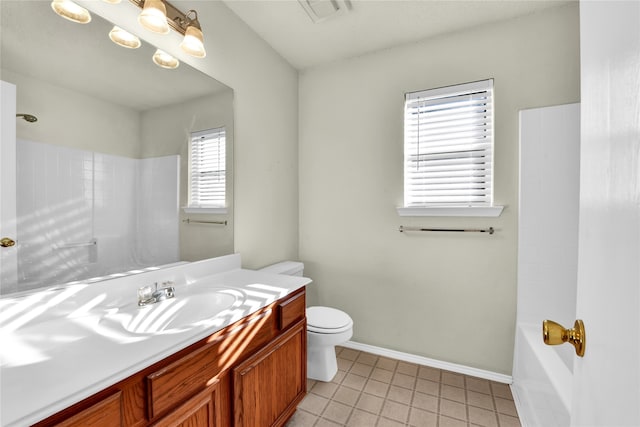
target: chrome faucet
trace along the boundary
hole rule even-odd
[[[158,285],[156,281],[153,287],[149,285],[142,287],[138,289],[138,306],[144,306],[152,304],[171,298],[175,297],[175,289],[172,282],[164,282],[162,287],[158,290]]]

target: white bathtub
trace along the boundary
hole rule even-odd
[[[559,347],[553,347],[545,345],[542,338],[542,324],[522,324],[517,327],[516,336],[512,391],[520,418],[523,427],[565,427],[570,425],[570,417],[572,390],[572,369],[566,362],[569,358],[560,355],[569,349],[563,346]]]

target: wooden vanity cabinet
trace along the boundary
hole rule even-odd
[[[306,341],[305,290],[302,288],[229,326],[110,387],[36,424],[37,427],[52,426],[105,426],[144,427],[148,426],[167,427],[171,426],[198,427],[238,426],[251,427],[282,426],[291,416],[306,393]]]

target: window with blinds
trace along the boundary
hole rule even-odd
[[[191,133],[189,172],[189,208],[223,208],[226,204],[226,136],[225,127]]]
[[[493,149],[493,104],[492,99],[493,79],[482,81],[405,94],[404,137],[404,185],[405,207],[492,207]]]

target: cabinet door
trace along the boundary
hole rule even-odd
[[[176,409],[164,417],[159,421],[153,424],[154,427],[220,427],[221,425],[219,418],[219,405],[220,399],[218,387],[219,382],[217,382],[202,392],[189,399]]]
[[[293,413],[297,405],[305,395],[306,389],[306,324],[303,319],[293,327],[234,369],[233,374],[234,396],[234,419],[236,427],[275,426],[282,426]]]
[[[121,392],[117,392],[84,410],[68,418],[64,421],[56,425],[62,427],[113,427],[122,425],[121,411],[122,407]]]

